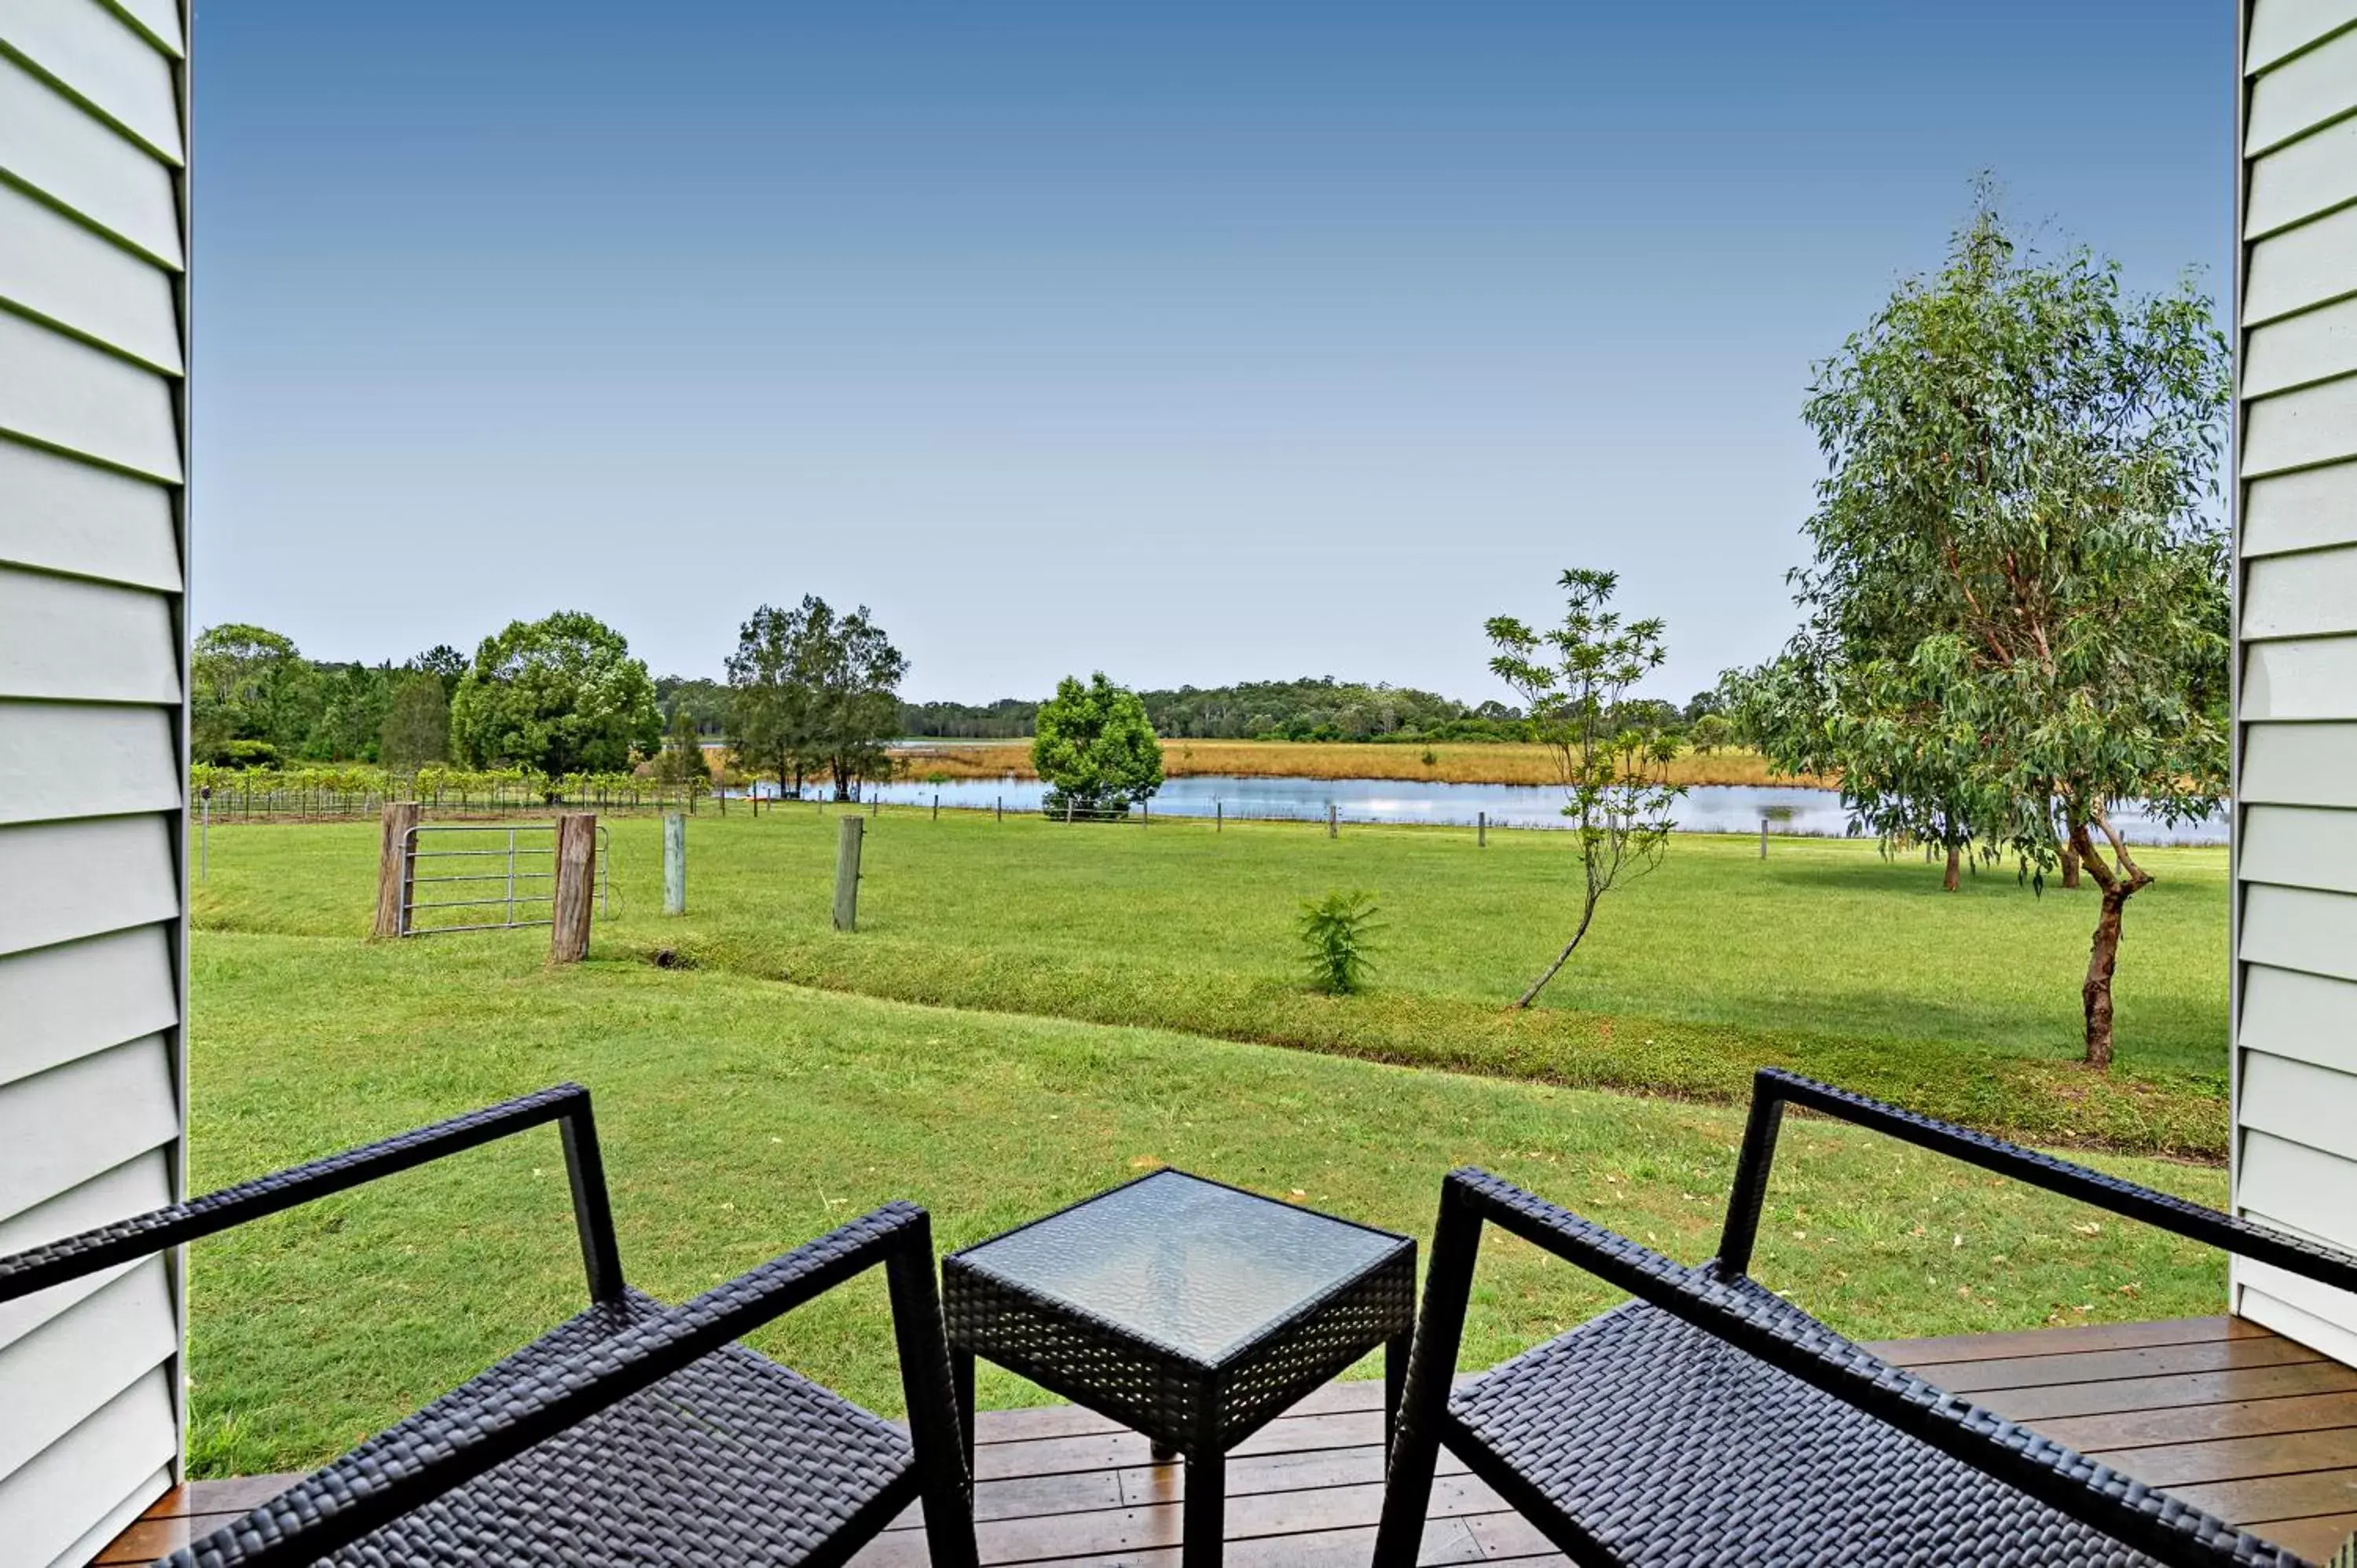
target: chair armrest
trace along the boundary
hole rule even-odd
[[[313,1563],[710,1353],[877,1263],[909,1259],[931,1274],[930,1221],[923,1208],[894,1202],[576,1356],[508,1381],[462,1389],[413,1421],[371,1438],[228,1527],[171,1556],[174,1568],[247,1568]]]
[[[1985,1134],[1776,1069],[1764,1067],[1755,1074],[1754,1093],[1717,1262],[1723,1277],[1747,1273],[1786,1103],[1848,1122],[2225,1251],[2345,1291],[2357,1292],[2357,1256]]]
[[[1913,1437],[2169,1564],[2297,1566],[2300,1559],[1890,1365],[1797,1310],[1685,1267],[1483,1171],[1462,1168],[1446,1178],[1441,1221],[1447,1226],[1452,1203],[1469,1219],[1491,1223]]]
[[[68,1281],[156,1253],[246,1222],[554,1121],[561,1122],[576,1222],[593,1299],[615,1300],[622,1294],[623,1281],[587,1089],[565,1083],[0,1259],[0,1302],[6,1302]]]

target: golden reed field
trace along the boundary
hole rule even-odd
[[[1332,743],[1164,738],[1164,768],[1169,777],[1202,775],[1427,780],[1456,783],[1554,784],[1560,781],[1554,757],[1542,746],[1513,743]],[[1032,778],[1028,740],[942,741],[894,748],[903,777],[950,779]],[[1777,774],[1755,753],[1727,747],[1710,755],[1683,754],[1671,765],[1672,782],[1687,785],[1824,784],[1829,780]]]

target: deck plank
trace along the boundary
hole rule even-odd
[[[2357,1528],[2357,1372],[2243,1320],[2212,1317],[1881,1343],[1876,1353],[2299,1553],[2321,1561]],[[1183,1467],[1152,1462],[1145,1438],[1069,1404],[985,1412],[976,1435],[976,1529],[990,1568],[1178,1568]],[[1236,1448],[1228,1466],[1227,1562],[1235,1568],[1363,1568],[1383,1495],[1381,1383],[1329,1383]],[[1446,1454],[1418,1562],[1429,1568],[1462,1563],[1568,1568],[1543,1535]],[[173,1490],[98,1561],[106,1567],[149,1561],[275,1494],[292,1477],[196,1483]],[[926,1568],[925,1542],[914,1509],[855,1559],[855,1568]]]

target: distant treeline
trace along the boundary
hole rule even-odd
[[[1207,688],[1185,687],[1139,692],[1157,734],[1170,738],[1288,740],[1326,742],[1515,741],[1532,739],[1532,728],[1522,710],[1492,700],[1473,705],[1420,689],[1348,682],[1322,677]],[[902,734],[912,736],[964,739],[1023,738],[1032,735],[1038,702],[1005,697],[986,705],[941,702],[902,704]],[[1633,703],[1631,718],[1675,734],[1718,706],[1715,693],[1704,693],[1684,706],[1658,700]]]

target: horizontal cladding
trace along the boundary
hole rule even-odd
[[[129,1161],[170,1144],[177,1134],[177,1090],[168,1051],[151,1041],[139,1041],[80,1058],[0,1090],[0,1219],[24,1212]],[[91,1113],[97,1105],[108,1108],[103,1115]]]
[[[2246,247],[2244,289],[2244,319],[2246,328],[2357,294],[2357,273],[2352,273],[2352,261],[2357,261],[2357,209],[2343,209]]]
[[[2244,1049],[2307,1062],[2357,1076],[2357,983],[2249,962],[2244,968],[2238,1023],[2238,1042]]]
[[[2243,1126],[2357,1163],[2357,1077],[2303,1061],[2251,1051],[2244,1058],[2241,1112]]]
[[[2357,111],[2357,29],[2340,34],[2255,78],[2251,84],[2244,142],[2245,156],[2256,156]]]
[[[0,55],[0,171],[88,223],[175,269],[184,264],[175,168],[9,59]]]
[[[180,650],[174,603],[167,595],[78,579],[0,568],[0,698],[178,704],[180,693]]]
[[[0,1037],[0,1085],[70,1060],[170,1028],[177,1019],[172,945],[164,925],[145,926],[0,958],[0,1015],[11,1020],[11,1028]]]
[[[2287,469],[2340,461],[2357,455],[2357,377],[2348,377],[2253,401],[2245,403],[2242,471],[2248,478]],[[2352,270],[2352,284],[2357,285],[2357,270]]]
[[[2249,563],[2244,594],[2242,634],[2247,640],[2357,633],[2357,546],[2346,546],[2290,555],[2263,558]]]
[[[126,21],[98,0],[0,0],[0,42],[163,158],[176,164],[183,161],[179,106],[172,60]]]
[[[2357,0],[2254,0],[2244,41],[2244,70],[2253,75],[2267,70],[2357,24]]]
[[[170,1484],[169,1467],[177,1448],[177,1422],[167,1369],[152,1369],[13,1474],[0,1479],[0,1537],[10,1543],[10,1561],[35,1568],[81,1568]]]
[[[2243,1211],[2254,1218],[2275,1221],[2342,1249],[2357,1247],[2357,1209],[2347,1203],[2344,1195],[2357,1188],[2357,1162],[2247,1127],[2242,1133],[2238,1196]]]
[[[0,438],[0,492],[9,503],[0,510],[0,565],[19,564],[161,590],[178,590],[182,582],[172,488]]]
[[[2245,721],[2336,719],[2357,719],[2357,636],[2254,644],[2244,649],[2242,715]]]
[[[2357,300],[2346,300],[2259,328],[2247,335],[2242,367],[2243,392],[2245,399],[2255,399],[2292,388],[2357,372]]]
[[[178,809],[182,799],[178,708],[0,701],[0,825]],[[60,766],[60,759],[70,757],[74,766]]]
[[[2242,889],[2242,934],[2239,955],[2245,961],[2339,979],[2357,980],[2357,897],[2310,889],[2247,883]]]
[[[175,295],[176,274],[122,249],[12,187],[0,184],[0,303],[44,318],[169,374],[183,370]]]
[[[0,903],[0,956],[175,919],[178,913],[179,888],[172,839],[178,817],[146,815],[0,827],[0,885],[10,896]],[[7,1185],[0,1181],[0,1202],[5,1202]]]
[[[2345,1295],[2297,1274],[2258,1262],[2237,1262],[2237,1275],[2244,1285],[2243,1315],[2294,1339],[2321,1350],[2351,1365],[2357,1365],[2357,1328],[2352,1326]]]
[[[2244,723],[2239,795],[2243,802],[2357,808],[2357,724],[2320,723]]]
[[[2246,881],[2357,895],[2357,811],[2252,805],[2244,811],[2239,865],[2241,877]],[[2357,1031],[2357,1014],[2349,1022]]]
[[[2240,553],[2246,558],[2357,542],[2357,463],[2345,463],[2252,481],[2244,489]]]
[[[0,1353],[0,1408],[11,1411],[11,1420],[0,1423],[0,1477],[15,1472],[46,1446],[60,1439],[171,1356],[174,1350],[172,1287],[167,1268],[160,1258],[135,1269]]]
[[[2245,238],[2262,238],[2357,200],[2357,122],[2342,120],[2248,161]]]
[[[161,480],[178,482],[182,469],[173,380],[48,327],[13,314],[0,313],[0,432]]]
[[[166,1151],[145,1153],[0,1223],[0,1254],[16,1252],[161,1208],[170,1203],[171,1173]],[[0,1305],[0,1348],[12,1344],[136,1265],[125,1264]]]

